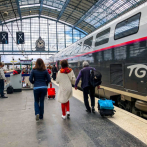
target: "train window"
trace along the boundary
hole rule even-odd
[[[127,55],[126,49],[127,51],[127,46],[122,46],[120,47],[116,47],[114,50],[114,59],[119,60],[126,59]]]
[[[110,64],[110,84],[118,85],[119,86],[123,86],[123,75],[122,64]]]
[[[68,56],[72,54],[74,47],[74,45],[70,47],[66,50],[65,51],[65,55]]]
[[[104,53],[104,59],[105,61],[112,60],[112,50],[110,48],[109,50],[105,50]]]
[[[110,28],[107,29],[101,32],[96,35],[95,46],[98,46],[103,44],[108,43],[109,40]]]
[[[91,49],[93,38],[93,36],[89,38],[84,41],[84,50],[89,49]]]
[[[102,52],[98,52],[97,54],[97,58],[98,62],[101,62],[103,60],[103,56]]]
[[[81,42],[77,44],[75,49],[75,53],[79,53],[81,49],[82,43],[83,42]]]
[[[139,13],[121,22],[116,25],[114,38],[115,40],[131,35],[137,33],[139,29],[139,26],[141,13]]]

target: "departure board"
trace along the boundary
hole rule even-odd
[[[33,60],[20,60],[20,63],[23,65],[30,65],[32,61]]]

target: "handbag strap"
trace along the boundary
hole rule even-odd
[[[70,81],[70,79],[68,73],[67,75]]]

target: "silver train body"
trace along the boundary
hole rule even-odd
[[[101,87],[105,88],[106,97],[115,100],[117,106],[135,114],[143,117],[147,117],[147,3],[146,3],[136,8],[95,31],[75,43],[64,49],[54,56],[54,61],[59,67],[59,61],[64,59],[68,59],[69,65],[74,71],[77,77],[79,72],[82,68],[82,63],[85,59],[89,62],[90,66],[94,67],[101,72],[103,77]],[[100,95],[104,97],[103,93],[100,92]],[[80,87],[80,83],[78,86]],[[96,92],[97,95],[97,89]]]

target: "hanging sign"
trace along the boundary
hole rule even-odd
[[[16,36],[17,44],[24,44],[25,43],[24,38],[24,32],[16,32]]]
[[[30,65],[32,62],[32,60],[20,60],[20,63],[23,65]]]
[[[0,44],[8,44],[8,32],[3,31],[1,32],[0,33]]]

